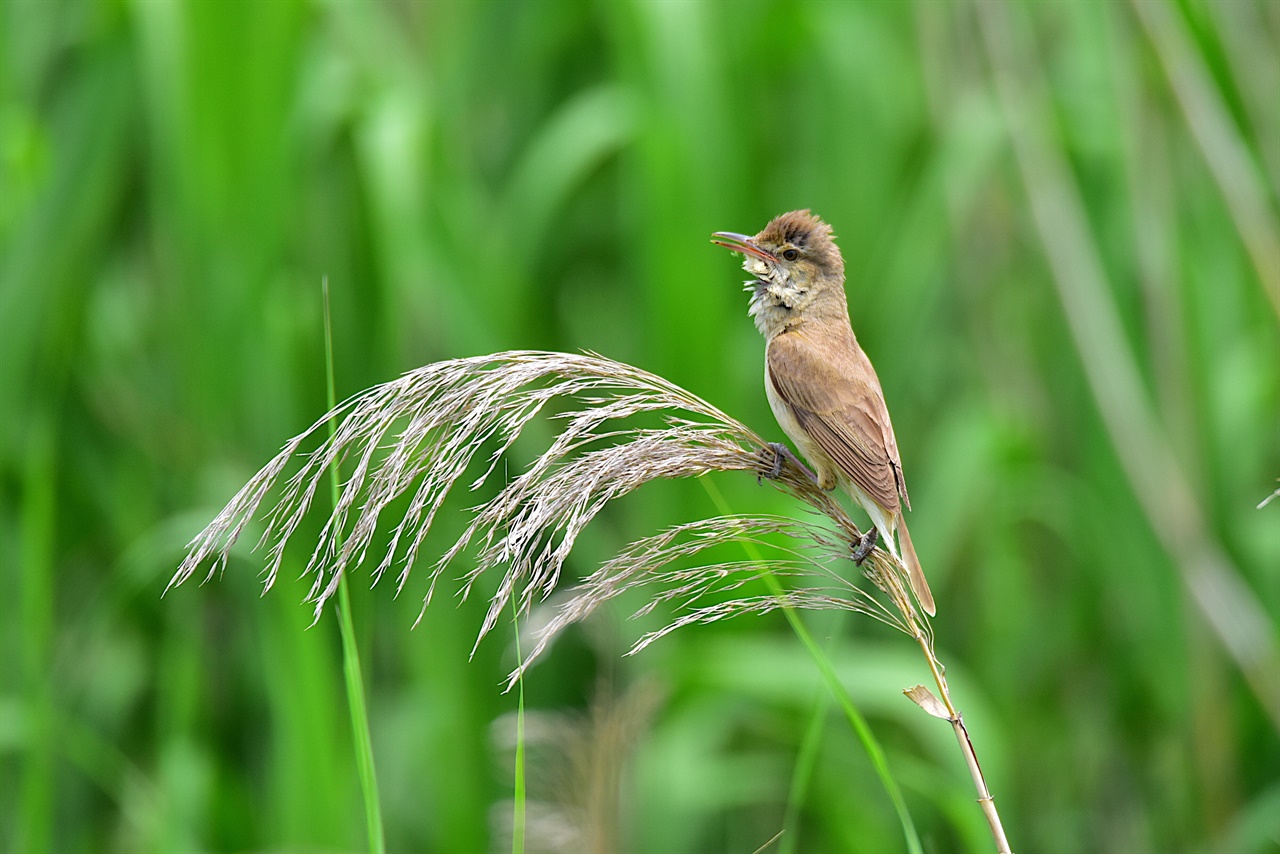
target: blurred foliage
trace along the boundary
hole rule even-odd
[[[5,850],[348,850],[365,844],[334,620],[307,629],[306,580],[257,598],[258,557],[245,549],[221,579],[159,597],[187,541],[282,442],[324,411],[320,278],[331,280],[340,396],[433,360],[514,348],[591,349],[663,374],[768,434],[778,434],[761,389],[763,344],[746,316],[737,260],[707,242],[712,230],[754,231],[781,211],[808,206],[834,225],[847,261],[853,322],[885,385],[915,505],[911,527],[939,603],[938,644],[1016,851],[1280,851],[1280,760],[1274,654],[1280,619],[1280,502],[1256,511],[1280,474],[1280,233],[1280,3],[1019,3],[349,2],[345,0],[5,0],[0,10],[0,645],[0,842]],[[530,731],[533,830],[599,821],[582,803],[609,803],[593,837],[632,851],[753,851],[780,830],[797,751],[823,701],[817,673],[778,615],[681,631],[633,659],[620,655],[646,626],[600,619],[564,639],[527,678],[531,722],[562,721],[555,739]],[[511,697],[498,690],[514,651],[494,636],[468,662],[480,606],[439,597],[413,632],[422,589],[411,579],[402,598],[356,574],[353,587],[390,848],[479,852],[508,846]],[[907,640],[863,618],[810,618],[886,747],[928,850],[990,850],[951,732],[898,695],[927,676]],[[903,846],[893,812],[852,735],[832,712],[790,842],[797,851],[885,851]],[[572,569],[585,575],[627,540],[715,510],[692,482],[657,486],[618,505],[581,538]],[[784,498],[744,477],[716,483],[743,511],[790,512]],[[584,774],[600,762],[617,797],[574,800]],[[460,528],[453,512],[434,543]]]

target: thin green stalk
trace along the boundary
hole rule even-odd
[[[831,696],[829,692],[819,691],[816,695],[810,721],[797,754],[783,819],[783,828],[793,828],[798,826],[800,813],[821,747],[827,718],[830,708]],[[798,850],[799,838],[795,832],[781,837],[777,854],[793,854]]]
[[[525,854],[526,800],[525,751],[525,716],[523,671],[517,678],[518,697],[514,777],[514,799],[512,845],[512,854]],[[513,597],[512,606],[516,657],[517,661],[523,661],[519,638],[518,613]]]
[[[38,850],[52,848],[54,835],[54,755],[55,731],[51,723],[54,708],[53,695],[47,675],[52,658],[54,615],[54,533],[57,523],[57,434],[51,420],[42,413],[36,429],[31,430],[23,474],[25,490],[21,508],[21,552],[23,559],[21,613],[23,623],[22,676],[31,721],[24,759],[22,783],[14,813],[22,817],[14,823],[14,849]]]
[[[338,611],[340,632],[343,651],[343,667],[357,763],[363,798],[369,849],[376,854],[385,854],[386,848],[370,731],[359,655],[345,576],[339,579],[338,592],[339,600]],[[336,408],[331,320],[328,280],[326,275],[322,282],[328,406],[330,411]],[[335,508],[339,500],[339,481],[338,466],[336,462],[330,471],[331,497]],[[334,437],[335,427],[332,418],[328,424],[330,440]]]
[[[897,813],[909,851],[913,854],[922,854],[923,848],[899,787],[889,771],[885,754],[865,720],[840,681],[830,660],[816,642],[794,608],[783,604],[782,610],[793,630],[816,664],[832,695],[838,700],[847,719],[861,742]],[[764,580],[774,595],[780,597],[784,594],[783,587],[769,568],[754,543],[742,542],[749,558],[761,567]],[[732,511],[715,485],[707,477],[700,477],[700,481],[720,513],[731,516]]]

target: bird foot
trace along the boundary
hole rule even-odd
[[[760,453],[766,468],[757,472],[758,484],[764,479],[774,480],[780,477],[785,461],[789,460],[816,484],[818,482],[817,477],[787,446],[781,443],[774,442],[768,444]]]
[[[765,469],[757,471],[757,480],[759,485],[766,478],[772,480],[776,479],[780,476],[784,460],[784,455],[790,451],[780,443],[769,443],[761,450],[760,455],[765,465]]]
[[[873,526],[862,535],[851,557],[854,563],[860,566],[876,545],[879,533],[877,528]]]

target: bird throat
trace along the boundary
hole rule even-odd
[[[784,281],[779,281],[770,277],[762,277],[744,283],[744,289],[750,293],[749,312],[761,334],[768,339],[781,332],[798,322],[799,314],[796,310],[807,294],[807,290],[790,286]]]

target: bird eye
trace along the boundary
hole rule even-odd
[[[788,261],[793,261],[797,259],[800,253],[794,248],[789,248],[782,253],[783,258]]]

